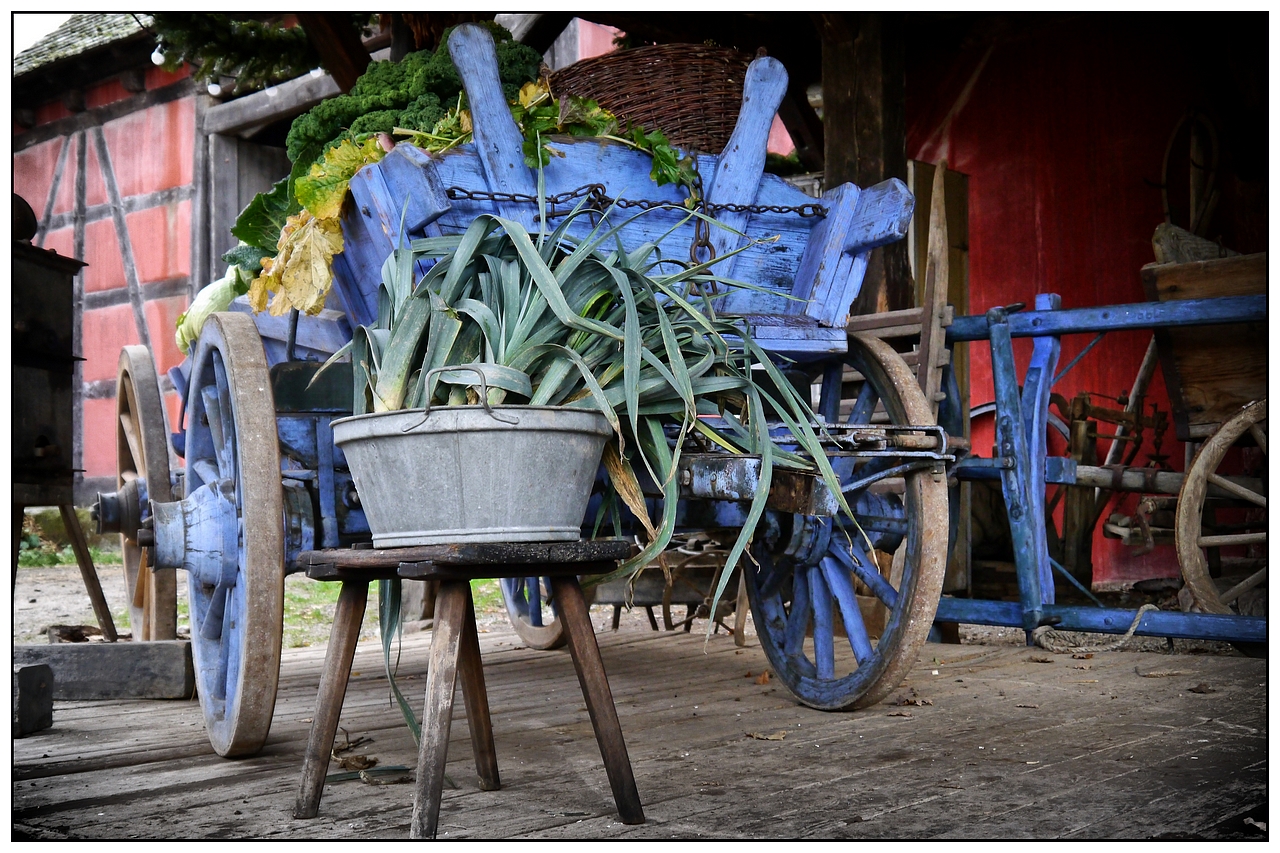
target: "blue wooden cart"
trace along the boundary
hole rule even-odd
[[[374,320],[381,264],[400,239],[461,233],[479,212],[495,212],[534,227],[538,177],[522,163],[520,136],[501,94],[492,42],[483,29],[464,27],[449,42],[472,108],[475,141],[436,158],[405,144],[354,178],[330,310],[316,318],[272,318],[231,311],[207,321],[185,371],[185,429],[174,436],[174,449],[185,461],[175,502],[147,502],[146,466],[137,464],[128,495],[103,496],[114,518],[127,503],[125,530],[139,529],[155,570],[186,569],[199,693],[211,741],[222,756],[251,754],[261,747],[269,729],[279,665],[283,579],[305,551],[358,546],[370,539],[366,520],[329,423],[350,411],[350,384],[336,371],[311,384],[321,359],[350,338],[352,326]],[[913,209],[912,197],[896,179],[865,190],[849,184],[832,189],[820,203],[763,170],[768,129],[787,84],[779,62],[762,57],[749,70],[737,129],[722,155],[697,157],[709,211],[728,227],[751,237],[775,237],[724,261],[718,274],[747,279],[764,291],[733,291],[719,300],[719,311],[741,317],[762,346],[806,377],[825,376],[827,409],[839,398],[842,369],[850,363],[864,386],[852,425],[832,430],[834,461],[846,479],[862,464],[847,493],[872,544],[889,552],[907,542],[909,567],[894,588],[875,578],[889,617],[876,645],[864,631],[852,631],[857,658],[843,674],[832,666],[833,600],[847,626],[860,620],[851,565],[868,557],[839,520],[814,521],[835,503],[814,480],[798,480],[778,493],[766,540],[779,557],[749,586],[762,626],[797,624],[800,610],[817,621],[817,662],[797,667],[778,659],[804,700],[825,708],[877,701],[897,684],[928,632],[942,577],[946,546],[946,443],[901,358],[878,340],[851,340],[843,328],[873,248],[904,237]],[[609,198],[670,205],[640,218],[625,234],[627,244],[640,245],[686,219],[684,192],[652,183],[648,156],[615,143],[564,139],[544,175],[547,197],[599,188]],[[705,457],[691,457],[681,474],[688,505],[679,523],[684,529],[741,528],[757,471],[750,458],[737,467]],[[556,616],[535,578],[505,588],[518,628],[546,627]],[[718,258],[747,238],[714,228],[709,237]],[[695,229],[689,224],[663,243],[676,256],[688,253]],[[903,495],[884,495],[867,487],[887,475],[907,483]],[[780,628],[769,648],[794,655],[794,631]],[[154,432],[155,425],[139,419],[135,431]],[[870,414],[877,408],[888,413],[873,427]]]
[[[786,88],[786,72],[776,60],[760,57],[749,67],[738,125],[721,155],[696,157],[710,213],[731,229],[711,229],[712,249],[722,258],[748,238],[773,237],[725,260],[717,272],[764,288],[729,292],[717,301],[720,313],[737,316],[799,384],[821,388],[817,411],[828,427],[828,453],[858,524],[840,514],[819,480],[797,477],[774,487],[744,575],[758,637],[776,673],[801,702],[822,709],[861,707],[883,700],[912,666],[935,621],[954,522],[948,476],[1001,477],[1016,529],[1022,604],[944,600],[939,619],[1033,627],[1049,619],[1090,630],[1125,630],[1133,613],[1056,609],[1033,506],[1047,479],[1070,480],[1069,466],[1048,466],[1041,439],[1058,335],[1069,331],[1192,322],[1197,310],[1230,320],[1252,319],[1262,310],[1257,300],[1182,307],[1136,306],[1059,313],[1050,300],[1035,312],[957,319],[946,332],[950,341],[990,339],[996,356],[1001,457],[965,458],[950,441],[962,428],[948,402],[937,418],[904,358],[879,339],[846,333],[847,311],[860,290],[870,250],[905,236],[914,200],[897,179],[864,189],[845,183],[816,201],[763,170],[768,129]],[[270,318],[237,306],[208,320],[182,373],[186,427],[174,435],[173,448],[186,467],[172,477],[175,501],[148,500],[148,478],[170,486],[165,449],[145,451],[165,429],[146,416],[123,417],[136,439],[120,492],[102,497],[101,512],[143,548],[135,597],[156,611],[166,606],[146,576],[186,569],[198,690],[210,739],[221,756],[253,754],[269,733],[279,669],[284,578],[308,551],[365,546],[370,532],[330,422],[350,412],[350,380],[331,370],[312,383],[322,360],[351,338],[352,326],[374,321],[382,261],[404,239],[461,233],[479,213],[498,213],[535,229],[537,175],[522,163],[520,136],[501,93],[492,41],[479,27],[461,27],[449,43],[473,112],[475,141],[436,157],[404,144],[355,176],[343,222],[345,250],[335,258],[335,286],[327,310],[317,317]],[[652,184],[648,155],[608,142],[563,139],[544,174],[546,197],[599,192],[612,199],[666,203],[628,228],[625,243],[637,246],[685,220],[683,191]],[[694,453],[683,456],[681,530],[741,529],[758,474],[758,460]],[[555,606],[537,577],[503,583],[514,625],[534,644],[555,643]],[[1147,614],[1140,631],[1253,640],[1266,626],[1239,627],[1238,618]],[[1037,359],[1021,384],[1013,374],[1009,337],[1037,334]],[[668,251],[687,254],[696,236],[690,223],[666,240]],[[139,398],[150,394],[136,357],[130,363]]]

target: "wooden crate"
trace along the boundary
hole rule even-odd
[[[1266,396],[1267,364],[1267,331],[1265,322],[1164,329],[1154,331],[1163,372],[1170,397],[1177,437],[1183,442],[1205,438],[1245,404]],[[1142,278],[1148,300],[1161,301],[1261,294],[1266,292],[1266,253],[1261,253],[1180,264],[1150,264],[1142,268]]]

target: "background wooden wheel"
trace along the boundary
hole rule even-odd
[[[193,363],[189,389],[185,487],[188,497],[201,487],[220,488],[232,499],[238,543],[236,571],[227,584],[204,583],[193,573],[188,574],[193,654],[199,697],[210,741],[220,756],[231,757],[256,754],[269,732],[276,697],[282,636],[284,567],[283,497],[274,404],[262,343],[251,317],[242,314],[222,313],[212,315],[202,330]]]
[[[776,674],[799,700],[811,707],[827,710],[867,707],[881,701],[903,681],[928,636],[942,589],[949,534],[947,479],[923,467],[904,473],[901,494],[860,489],[845,493],[875,552],[892,554],[902,548],[901,565],[885,577],[878,554],[869,553],[861,532],[844,516],[813,526],[811,536],[819,545],[804,559],[782,555],[778,546],[796,531],[774,530],[757,531],[756,562],[745,566],[748,593],[760,642]],[[892,424],[923,425],[935,422],[914,375],[899,356],[882,340],[851,335],[847,362],[864,377],[848,422],[871,423],[878,406]],[[904,460],[888,456],[858,462],[839,458],[833,466],[843,482],[849,485],[877,470],[887,471]],[[858,600],[861,589],[870,593],[868,615],[883,611],[883,626],[870,627]]]
[[[169,432],[153,359],[146,346],[134,345],[123,348],[119,361],[116,399],[117,491],[130,481],[145,481],[147,499],[163,502],[171,501]],[[176,639],[177,597],[176,569],[150,570],[147,550],[137,544],[137,530],[122,530],[121,541],[132,637],[136,641]]]
[[[1266,442],[1267,400],[1263,399],[1250,404],[1225,423],[1206,441],[1186,474],[1177,502],[1176,525],[1176,547],[1183,578],[1198,609],[1205,613],[1259,615],[1247,601],[1260,602],[1265,612],[1266,562]],[[1214,579],[1210,559],[1219,565],[1220,576]]]
[[[502,578],[500,584],[511,624],[519,637],[531,649],[548,650],[562,647],[567,643],[551,591],[550,579],[536,577]]]

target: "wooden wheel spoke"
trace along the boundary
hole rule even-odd
[[[1266,424],[1263,422],[1252,424],[1249,429],[1250,433],[1259,447],[1265,456],[1267,452],[1267,445]]]
[[[1225,605],[1229,605],[1241,596],[1241,595],[1265,582],[1267,577],[1267,568],[1264,566],[1263,568],[1223,593],[1220,597],[1220,602]]]
[[[834,633],[832,595],[819,567],[815,566],[807,569],[812,604],[814,653],[817,676],[820,680],[832,680],[835,674],[834,649]]]
[[[1209,472],[1206,476],[1209,482],[1226,491],[1240,498],[1251,502],[1263,508],[1267,505],[1265,496],[1259,494],[1214,472]]]
[[[1267,539],[1267,535],[1264,531],[1253,533],[1239,533],[1203,536],[1198,537],[1196,544],[1202,548],[1224,547],[1226,546],[1264,544]]]
[[[220,464],[225,464],[224,477],[236,479],[235,463],[237,459],[235,412],[231,399],[231,391],[223,362],[220,358],[215,357],[213,363],[218,406],[209,412],[211,427],[215,410],[220,422],[222,440],[216,443]],[[237,483],[237,494],[240,491]]]
[[[856,563],[853,556],[841,548],[834,548],[830,553],[847,570],[853,572],[856,577],[863,582],[877,599],[889,609],[896,607],[898,599],[898,591],[880,574],[878,569],[864,551],[859,550],[858,559]]]
[[[218,667],[215,682],[215,698],[226,701],[234,695],[234,684],[232,680],[237,672],[232,664],[233,651],[236,645],[228,635],[227,640],[218,645]],[[218,591],[215,590],[206,619],[212,626],[216,625],[219,640],[223,638],[224,634],[223,628],[226,623],[228,614],[226,605],[230,590],[223,591],[222,610],[215,615],[214,607],[218,599]]]
[[[122,412],[119,417],[120,426],[128,446],[132,464],[132,472],[145,471],[145,458],[143,454],[141,442],[133,417],[132,412]]]
[[[856,660],[860,663],[870,660],[874,654],[849,575],[845,573],[836,560],[827,556],[820,563],[822,574],[838,605],[847,637]]]
[[[218,479],[230,478],[233,474],[234,463],[229,454],[230,450],[223,420],[222,405],[215,387],[207,386],[200,389],[209,431],[218,471]]]
[[[805,571],[795,571],[792,580],[792,601],[786,620],[783,648],[785,654],[790,657],[799,657],[811,617],[808,580]]]
[[[524,586],[528,601],[527,613],[530,624],[536,627],[542,627],[541,600],[541,591],[538,577],[527,577]]]
[[[879,399],[879,395],[872,383],[866,380],[860,387],[847,421],[850,424],[869,424]]]

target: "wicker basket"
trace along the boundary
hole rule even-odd
[[[548,81],[556,98],[571,95],[593,99],[624,122],[662,131],[677,147],[713,154],[722,152],[734,128],[741,105],[744,80],[752,56],[734,50],[693,44],[670,44],[629,49],[583,60],[552,73]]]

